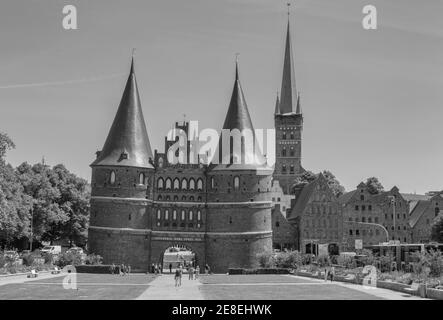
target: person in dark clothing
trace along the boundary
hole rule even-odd
[[[170,273],[172,273],[172,263],[170,263],[169,266]]]

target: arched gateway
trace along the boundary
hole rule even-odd
[[[226,272],[229,267],[242,267],[249,268],[257,266],[257,254],[272,251],[271,200],[271,189],[272,169],[264,165],[257,148],[246,146],[245,138],[240,140],[240,150],[227,149],[226,155],[220,147],[220,164],[201,165],[197,164],[172,164],[168,162],[167,151],[176,141],[165,140],[165,151],[152,153],[139,98],[133,62],[129,77],[115,118],[103,148],[97,154],[96,160],[91,164],[92,172],[91,214],[89,232],[89,248],[91,252],[101,255],[105,263],[128,263],[134,271],[146,271],[152,263],[158,263],[159,258],[167,248],[178,244],[192,248],[198,257],[198,263],[202,270],[207,263],[214,272]],[[236,128],[242,132],[251,129],[255,143],[255,134],[241,86],[236,65],[235,80],[231,99],[223,128],[231,131]],[[188,123],[176,124],[177,132],[189,133]]]

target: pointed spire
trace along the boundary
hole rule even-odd
[[[297,103],[296,114],[300,114],[302,113],[300,101],[300,92],[298,92],[297,101]]]
[[[236,59],[235,74],[235,80],[228,110],[223,126],[223,129],[230,129],[228,130],[238,129],[241,133],[245,130],[250,130],[252,134],[253,145],[257,146],[255,134],[253,126],[246,102],[239,78],[239,73],[238,62]],[[259,156],[254,154],[261,154],[254,147],[246,146],[247,140],[242,138],[240,155],[236,153],[231,144],[229,153],[222,152],[222,135],[219,141],[220,163],[217,167],[218,170],[226,168],[226,164],[221,164],[221,162],[229,156],[229,163],[228,168],[229,170],[238,169],[257,169],[257,164],[253,163],[246,163],[246,159],[264,159]]]
[[[284,59],[283,71],[281,92],[280,103],[280,110],[281,114],[294,112],[294,105],[297,100],[296,81],[295,76],[294,65],[290,33],[290,29],[289,10],[288,12],[288,18],[286,39]]]
[[[273,114],[280,114],[280,109],[279,94],[277,90],[276,102],[275,107],[275,113]]]
[[[132,57],[130,72],[116,115],[102,150],[98,155],[97,159],[90,166],[127,166],[149,168],[153,168],[152,164],[148,160],[153,158],[150,144],[142,111],[140,99],[134,69],[134,58]]]

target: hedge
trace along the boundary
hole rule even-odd
[[[230,268],[228,272],[230,276],[231,275],[237,275],[244,274],[242,275],[261,274],[288,274],[290,273],[290,269],[284,268],[258,268],[252,269],[234,268]]]
[[[77,265],[75,266],[77,274],[78,273],[86,273],[105,274],[111,274],[110,267],[111,269],[111,265]]]

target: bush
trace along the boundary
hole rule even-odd
[[[276,254],[275,259],[275,263],[276,267],[281,268],[293,268],[295,269],[299,267],[302,263],[302,258],[301,254],[297,251],[290,251],[286,252],[281,252]]]
[[[328,255],[326,254],[322,254],[317,257],[317,262],[320,267],[323,267],[328,266],[332,263],[330,263],[330,259]]]
[[[342,255],[341,255],[337,257],[337,264],[338,264],[346,268],[347,269],[352,269],[356,268],[356,262],[354,258],[350,256]]]
[[[4,268],[7,263],[5,257],[4,258],[4,254],[1,250],[0,252],[0,268]]]
[[[275,267],[275,260],[273,254],[269,252],[265,252],[257,254],[257,259],[260,266],[260,267],[265,268],[270,268]]]
[[[86,257],[86,264],[89,265],[101,265],[102,263],[102,259],[103,259],[100,255],[92,254],[91,254]]]
[[[60,257],[56,263],[58,266],[62,268],[66,266],[67,265],[78,265],[82,264],[83,259],[81,254],[74,252],[70,252],[68,253],[66,252],[58,256]]]
[[[34,255],[31,253],[27,254],[26,254],[22,256],[23,261],[23,265],[28,266],[32,266],[32,265],[34,261]]]
[[[85,273],[104,274],[111,274],[111,265],[105,265],[99,264],[101,265],[79,265],[75,266],[76,272],[79,273]]]

